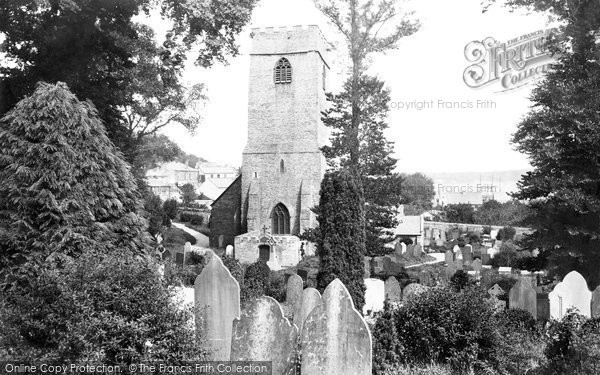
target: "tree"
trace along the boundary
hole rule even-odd
[[[182,199],[184,204],[187,205],[191,203],[197,199],[198,197],[195,191],[195,187],[191,184],[189,183],[185,183],[187,184],[182,185],[180,189],[182,193]]]
[[[178,204],[176,200],[174,199],[167,199],[163,204],[163,210],[165,214],[169,219],[173,220],[177,217],[178,211]]]
[[[92,249],[102,252],[144,253],[147,248],[146,221],[138,214],[141,210],[140,197],[134,179],[121,155],[110,141],[94,106],[87,102],[80,102],[64,83],[52,84],[40,83],[33,94],[19,102],[0,122],[0,211],[3,219],[0,223],[0,232],[4,232],[0,255],[3,270],[26,273],[23,263],[33,265],[65,255],[75,256]]]
[[[194,49],[196,65],[208,67],[238,53],[235,37],[249,21],[256,0],[216,0],[200,4],[190,1],[168,0],[132,0],[124,1],[102,0],[82,0],[77,2],[68,0],[9,0],[0,3],[0,33],[7,35],[1,49],[12,63],[0,66],[0,115],[12,108],[20,99],[32,93],[38,81],[66,82],[80,100],[90,100],[96,107],[107,128],[109,137],[126,156],[137,175],[136,150],[144,138],[170,123],[179,123],[192,131],[199,120],[198,106],[202,101],[203,87],[183,87],[181,75],[189,53]],[[135,21],[136,17],[150,14],[153,6],[171,25],[162,44],[158,44],[152,29]]]
[[[434,180],[421,173],[415,173],[408,175],[402,175],[403,179],[402,187],[401,191],[403,199],[404,209],[406,215],[419,215],[427,211],[432,209],[435,195]]]
[[[534,170],[522,176],[515,198],[529,201],[533,212],[528,225],[536,230],[531,236],[527,236],[525,244],[529,249],[538,248],[549,253],[550,268],[551,274],[563,275],[574,269],[582,273],[592,288],[600,283],[600,275],[597,271],[600,266],[600,143],[599,123],[600,89],[600,65],[598,61],[600,46],[597,42],[597,36],[600,25],[600,9],[596,1],[586,0],[571,1],[516,0],[509,2],[516,6],[526,6],[541,11],[548,11],[562,21],[561,36],[552,38],[548,46],[556,60],[547,76],[533,91],[531,99],[533,103],[531,110],[520,123],[512,140],[517,150],[527,155]]]
[[[363,260],[365,253],[365,239],[363,201],[360,186],[350,172],[344,170],[326,173],[321,184],[318,220],[320,229],[317,241],[317,254],[320,259],[320,265],[317,281],[318,288],[323,291],[331,281],[337,278],[346,286],[354,302],[355,306],[360,312],[364,303],[364,293],[366,288],[364,282],[364,267]]]
[[[447,222],[457,223],[472,224],[474,221],[474,214],[475,212],[473,207],[471,204],[463,203],[459,203],[457,204],[449,204],[444,207],[445,214]]]
[[[474,223],[485,225],[508,226],[518,226],[523,225],[530,213],[530,210],[527,205],[516,200],[512,200],[507,202],[501,203],[495,200],[490,200],[483,203],[477,210],[474,215]]]
[[[360,138],[361,119],[364,119],[361,107],[361,83],[362,77],[367,67],[366,60],[373,53],[380,53],[393,49],[401,38],[412,34],[418,29],[418,24],[408,19],[407,15],[400,8],[397,1],[389,0],[383,0],[376,3],[368,1],[362,3],[358,0],[315,0],[316,6],[331,22],[344,37],[347,45],[348,53],[351,63],[351,71],[346,91],[349,95],[349,123],[344,130],[347,138],[349,164],[351,169],[357,168],[360,163]]]

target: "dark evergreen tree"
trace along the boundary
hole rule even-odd
[[[570,1],[514,0],[514,4],[532,6],[541,11],[550,11],[563,22],[559,37],[552,38],[549,45],[556,59],[552,70],[533,92],[532,98],[533,105],[529,113],[519,125],[512,139],[518,150],[528,156],[533,170],[522,177],[516,198],[529,201],[534,212],[528,224],[535,229],[535,233],[527,238],[525,243],[530,249],[539,248],[549,253],[549,266],[552,272],[563,275],[574,269],[582,273],[592,288],[600,283],[600,180],[600,77],[600,46],[598,42],[598,31],[600,27],[600,8],[597,1],[587,0]]]
[[[397,160],[391,157],[393,150],[393,143],[386,140],[384,132],[388,128],[387,113],[389,109],[390,93],[384,86],[384,82],[374,77],[362,76],[359,81],[357,94],[360,98],[359,103],[359,149],[357,162],[352,160],[351,151],[354,144],[351,128],[353,119],[352,104],[352,90],[351,81],[346,82],[343,91],[337,95],[327,94],[332,106],[323,113],[323,123],[332,129],[331,145],[322,148],[329,165],[335,169],[344,169],[356,171],[364,190],[366,229],[367,237],[366,248],[369,256],[381,255],[386,252],[384,245],[394,239],[391,229],[397,226],[397,208],[402,201],[401,190],[402,177],[394,172]]]
[[[4,232],[0,255],[1,269],[10,272],[15,265],[38,264],[61,255],[77,255],[91,248],[101,252],[121,252],[144,253],[147,245],[146,222],[139,214],[141,206],[135,180],[121,155],[109,140],[96,110],[89,102],[80,102],[62,82],[55,85],[40,83],[33,94],[19,102],[0,122],[0,209],[2,213],[0,231]],[[26,267],[16,267],[22,272]]]
[[[326,173],[321,184],[318,221],[320,230],[317,242],[317,253],[320,259],[320,266],[317,278],[318,287],[322,292],[332,280],[338,278],[344,283],[351,295],[357,309],[361,311],[364,301],[365,286],[364,281],[365,233],[364,225],[363,198],[360,185],[350,172],[343,170]]]
[[[396,323],[394,319],[394,309],[387,300],[385,301],[383,310],[376,314],[376,318],[375,323],[372,329],[373,345],[373,375],[380,375],[387,374],[390,368],[398,364],[400,359],[398,353],[403,351],[400,343],[398,339],[398,334],[396,330]]]

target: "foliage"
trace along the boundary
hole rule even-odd
[[[189,183],[186,183],[180,187],[180,189],[182,193],[182,198],[183,202],[185,205],[189,204],[195,200],[196,200],[198,196],[193,185]]]
[[[494,352],[498,338],[494,325],[489,323],[494,313],[494,308],[485,291],[471,286],[458,293],[449,288],[437,288],[429,290],[412,298],[394,311],[394,319],[401,350],[398,354],[401,362],[406,364],[435,362],[448,364],[457,371],[467,371],[474,366],[479,366],[493,360]]]
[[[193,225],[202,225],[204,222],[204,216],[200,214],[196,214],[187,212],[181,212],[179,216],[180,221],[185,222],[189,222]]]
[[[519,256],[517,250],[512,241],[504,241],[500,247],[499,251],[491,260],[491,265],[494,267],[517,267],[517,260]]]
[[[4,359],[16,361],[47,361],[79,363],[90,361],[108,364],[127,364],[150,360],[181,364],[186,360],[203,360],[206,355],[191,323],[193,315],[191,307],[184,308],[177,302],[174,290],[168,287],[157,271],[157,264],[152,259],[123,252],[109,254],[89,251],[57,268],[50,265],[44,265],[30,281],[31,286],[26,294],[19,286],[5,291],[0,309],[0,320],[4,326],[0,333],[0,353]]]
[[[457,223],[470,224],[474,223],[474,216],[475,212],[473,206],[467,203],[460,203],[456,204],[449,204],[444,207],[445,217],[448,222]]]
[[[477,210],[474,215],[474,223],[485,225],[508,226],[519,226],[526,222],[526,220],[530,213],[530,210],[527,205],[516,200],[513,200],[502,203],[495,200],[490,200],[483,203]]]
[[[421,173],[416,173],[408,175],[402,175],[403,179],[401,193],[403,198],[404,210],[405,215],[419,215],[427,211],[432,209],[435,195],[434,181],[429,177]]]
[[[273,298],[280,302],[284,302],[286,298],[286,288],[285,277],[283,273],[279,272],[271,272],[268,286],[264,294]]]
[[[384,371],[377,374],[388,375],[451,375],[453,374],[452,370],[449,366],[436,364],[420,365],[410,365],[394,364]]]
[[[454,289],[454,290],[458,292],[464,289],[469,286],[470,282],[470,279],[468,273],[463,270],[458,270],[451,276],[450,280],[450,284]]]
[[[148,192],[144,201],[144,209],[147,213],[148,227],[148,232],[154,237],[163,232],[163,228],[169,228],[171,225],[171,219],[166,214],[163,209],[163,204],[160,198],[156,195],[151,192]]]
[[[178,202],[174,199],[167,199],[163,204],[163,209],[164,213],[170,220],[174,220],[177,216],[178,212]]]
[[[364,269],[363,261],[365,253],[365,238],[363,205],[360,185],[348,171],[326,172],[321,184],[318,221],[320,230],[320,236],[317,241],[317,254],[320,259],[320,266],[317,278],[318,289],[323,291],[331,281],[337,278],[346,286],[353,300],[357,310],[361,311],[364,301],[365,286],[363,277]]]
[[[205,260],[204,256],[194,251],[192,251],[188,253],[188,257],[186,261],[186,264],[191,265],[203,265]]]
[[[545,374],[554,375],[554,374],[575,373],[585,375],[597,374],[600,369],[600,321],[598,318],[589,320],[573,311],[569,311],[560,321],[552,321],[548,333],[549,341],[545,351],[548,363],[545,369]]]
[[[149,237],[145,234],[146,222],[140,215],[140,198],[134,179],[122,157],[110,141],[95,108],[87,102],[79,102],[63,83],[52,85],[41,82],[30,97],[23,99],[0,122],[0,210],[4,219],[0,226],[7,230],[0,246],[0,270],[26,275],[27,269],[22,263],[31,265],[45,261],[49,257],[76,256],[93,248],[101,252],[145,253]]]
[[[503,241],[510,240],[514,240],[516,233],[516,229],[512,227],[508,226],[509,227],[504,227],[498,231],[496,238],[498,240]]]
[[[134,0],[124,1],[102,0],[61,1],[9,0],[0,4],[0,33],[7,35],[1,49],[12,64],[3,64],[0,73],[0,115],[14,107],[15,103],[33,92],[37,82],[66,82],[80,99],[89,99],[96,107],[108,130],[109,137],[133,165],[136,176],[141,175],[142,164],[147,163],[137,151],[138,146],[147,147],[143,139],[170,123],[178,123],[193,131],[198,122],[198,104],[202,102],[203,87],[185,87],[182,82],[182,74],[188,55],[193,51],[196,64],[207,67],[239,52],[235,37],[249,21],[256,0],[215,0],[203,5],[188,1],[170,0]],[[154,7],[170,25],[163,43],[159,44],[151,28],[136,22],[137,18],[149,15]]]
[[[265,295],[270,285],[270,269],[267,264],[261,261],[257,261],[246,268],[244,275],[244,280],[243,287],[241,290],[241,303],[244,305],[255,298]]]
[[[398,338],[398,333],[396,329],[393,313],[393,309],[389,302],[386,300],[382,311],[375,314],[375,322],[371,330],[373,341],[373,374],[376,375],[389,373],[390,369],[399,361],[399,354],[402,350]]]
[[[530,111],[520,123],[512,141],[518,151],[527,155],[534,170],[522,176],[515,199],[530,201],[533,213],[528,226],[534,228],[535,232],[526,238],[526,246],[530,249],[538,248],[549,253],[549,267],[552,275],[562,276],[574,269],[580,272],[593,288],[600,283],[600,275],[597,271],[600,266],[600,196],[598,192],[600,177],[598,166],[600,143],[600,136],[598,132],[600,98],[597,94],[600,86],[600,66],[598,62],[600,46],[597,42],[597,32],[600,27],[600,9],[594,0],[568,0],[511,0],[512,5],[551,13],[560,23],[560,31],[550,40],[549,49],[555,55],[556,62],[540,84],[534,89],[531,98],[533,104]]]
[[[230,272],[233,277],[237,280],[242,289],[244,282],[244,272],[238,260],[230,256],[223,256],[221,258],[224,265]]]

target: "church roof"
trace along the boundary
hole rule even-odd
[[[215,205],[220,199],[222,197],[237,183],[241,183],[241,175],[239,175],[236,179],[232,181],[230,185],[216,198],[211,205],[211,207],[214,207]]]

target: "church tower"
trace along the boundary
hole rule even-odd
[[[274,235],[296,235],[316,225],[314,214],[309,210],[318,203],[318,194],[326,163],[319,148],[324,144],[326,135],[321,120],[321,112],[325,107],[326,80],[329,68],[326,58],[327,44],[317,26],[296,26],[292,28],[279,28],[253,29],[252,34],[252,46],[250,54],[249,93],[248,102],[248,141],[243,154],[242,173],[242,216],[246,222],[248,232],[265,230]]]
[[[324,174],[326,163],[320,149],[325,143],[327,135],[321,120],[326,101],[325,93],[329,66],[327,60],[327,44],[318,26],[296,26],[279,28],[253,29],[250,59],[248,109],[248,139],[243,154],[241,182],[241,224],[244,238],[236,239],[236,251],[254,246],[257,256],[256,244],[242,243],[254,236],[268,235],[280,244],[271,246],[271,251],[281,265],[294,262],[296,254],[286,261],[286,252],[297,252],[301,244],[295,236],[316,225],[316,217],[309,209],[318,204],[320,184]]]

